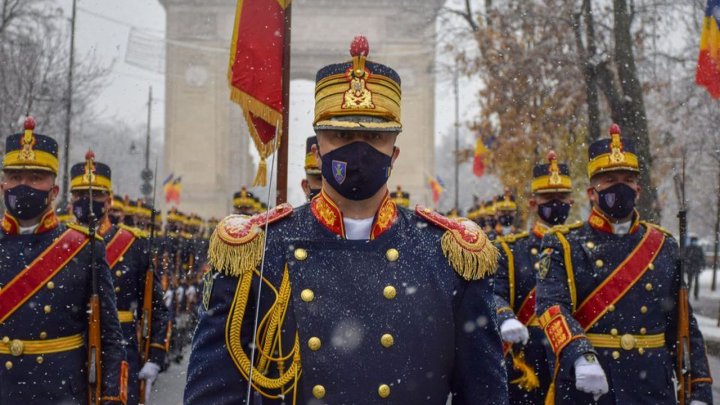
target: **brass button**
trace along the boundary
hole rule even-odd
[[[532,255],[537,255],[538,253],[538,249],[533,247],[530,251]]]
[[[624,334],[620,339],[620,343],[621,347],[625,350],[632,350],[636,345],[636,340],[634,336],[630,334]]]
[[[645,353],[645,349],[641,347],[641,348],[638,349],[638,353],[641,355],[643,355]]]
[[[613,359],[615,359],[615,360],[619,359],[620,355],[619,351],[613,351],[612,354]]]
[[[122,275],[123,274],[121,270],[117,270],[115,273],[115,274],[117,277],[121,277]]]
[[[640,308],[640,312],[643,314],[647,313],[648,309],[646,306],[643,306]]]
[[[604,266],[604,262],[600,259],[599,259],[595,261],[595,266],[599,268]]]
[[[311,337],[308,341],[308,346],[311,350],[316,351],[320,349],[321,347],[321,341],[319,338],[315,337]]]
[[[124,258],[124,256],[121,256],[118,260],[118,262],[123,262]]]
[[[24,344],[23,340],[15,339],[10,342],[9,350],[12,355],[17,357],[18,356],[22,355],[24,351]]]
[[[2,342],[6,344],[10,342],[10,338],[7,336],[6,336],[2,338]]]
[[[310,302],[314,300],[314,293],[312,290],[308,289],[304,289],[301,293],[301,299],[305,302]]]
[[[47,288],[50,289],[54,289],[55,287],[55,286],[54,282],[50,281],[47,284]]]
[[[615,306],[612,304],[608,306],[608,311],[610,312],[614,312],[615,310]]]
[[[589,240],[586,244],[586,247],[589,249],[593,249],[595,246],[594,242],[590,241]]]
[[[653,286],[652,283],[647,283],[645,286],[645,288],[648,292],[653,290]]]
[[[117,293],[121,291],[120,287],[115,287],[114,291],[116,292],[114,293]]]
[[[396,296],[396,291],[395,287],[391,286],[386,286],[383,291],[383,294],[386,299],[390,300],[395,298]]]
[[[324,387],[321,385],[315,385],[312,390],[313,396],[318,399],[322,399],[325,395],[326,392]]]
[[[613,336],[617,336],[618,334],[618,330],[616,328],[612,328],[614,329],[611,329],[610,334]]]
[[[540,264],[539,262],[535,262],[534,264],[534,268],[535,270],[539,270],[540,268]]]
[[[650,270],[654,270],[655,267],[653,263],[650,263],[648,266],[648,267]]]
[[[390,394],[390,388],[387,384],[383,384],[378,387],[378,395],[382,398],[387,398]]]
[[[399,254],[398,250],[394,249],[395,248],[391,248],[386,251],[386,257],[388,261],[393,262],[397,261],[399,258]]]
[[[647,333],[647,329],[644,327],[643,326],[640,330],[640,334],[643,335],[645,335]]]
[[[38,364],[42,364],[44,362],[44,358],[42,356],[38,356],[36,357],[36,361]]]
[[[43,331],[39,334],[40,339],[46,339],[47,337],[47,332]]]
[[[388,348],[394,345],[394,339],[392,335],[390,334],[383,334],[381,337],[381,343],[383,347]]]
[[[307,259],[307,252],[305,249],[299,248],[297,249],[295,249],[294,254],[295,259],[300,260],[298,261],[303,261]]]
[[[43,307],[45,313],[48,314],[52,311],[52,307],[49,305],[45,305],[44,308]]]
[[[10,361],[6,361],[5,366],[7,370],[8,370],[12,369],[13,365],[14,364]]]

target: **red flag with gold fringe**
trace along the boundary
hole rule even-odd
[[[284,38],[286,34],[286,10],[292,0],[238,0],[230,54],[228,78],[231,89],[231,99],[241,106],[251,136],[261,158],[254,185],[266,186],[266,158],[275,151],[275,146],[280,144],[279,139],[274,143],[276,135],[282,137],[283,110],[288,107],[283,105],[283,68],[285,53]]]

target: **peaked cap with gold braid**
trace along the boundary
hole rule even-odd
[[[626,139],[621,138],[621,134],[620,127],[614,123],[609,128],[610,139],[604,139],[598,140],[590,144],[588,151],[589,156],[588,171],[588,177],[592,178],[595,174],[612,171],[628,171],[639,172],[639,167],[638,158],[635,152],[635,147],[633,143]]]
[[[401,106],[401,81],[396,71],[387,66],[366,60],[370,49],[368,41],[364,36],[356,36],[351,43],[350,50],[352,61],[329,65],[319,70],[316,77],[315,98],[315,115],[313,123],[315,130],[343,130],[400,132],[402,128],[400,116]]]
[[[572,182],[568,165],[564,163],[558,163],[556,154],[553,150],[547,153],[548,164],[536,164],[533,170],[533,179],[531,185],[531,193],[543,193],[572,192]]]
[[[47,171],[57,174],[59,166],[58,153],[58,144],[52,137],[34,133],[35,121],[32,117],[28,116],[24,123],[24,132],[7,136],[6,141],[5,154],[3,158],[3,170],[34,170]]]

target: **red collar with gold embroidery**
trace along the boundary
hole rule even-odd
[[[37,227],[34,232],[34,234],[39,234],[47,232],[54,229],[58,226],[58,220],[53,210],[48,210],[42,217]],[[15,218],[6,211],[3,217],[1,226],[3,232],[7,235],[17,235],[20,231],[20,225],[16,218]]]
[[[589,216],[588,221],[591,227],[601,232],[610,233],[614,233],[614,226],[606,216],[601,212],[597,209],[593,207]],[[633,214],[632,219],[633,222],[629,229],[628,234],[636,232],[639,227],[640,223],[639,219],[639,215],[636,210]]]
[[[539,238],[541,238],[551,229],[539,222],[536,222],[531,230],[532,234]]]
[[[327,229],[337,235],[346,238],[343,215],[336,203],[331,199],[323,189],[311,202],[311,211],[317,220]],[[375,215],[371,231],[370,240],[375,239],[392,227],[398,217],[396,204],[389,197],[387,191],[378,210]]]

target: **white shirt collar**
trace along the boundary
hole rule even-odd
[[[624,235],[628,234],[632,224],[632,220],[620,223],[612,224],[613,232],[616,235]]]
[[[345,233],[346,239],[351,240],[366,240],[370,239],[370,235],[374,217],[362,219],[345,218],[343,218],[345,229]]]
[[[39,226],[39,224],[37,224],[27,227],[19,227],[19,234],[24,235],[26,235],[33,234]]]

